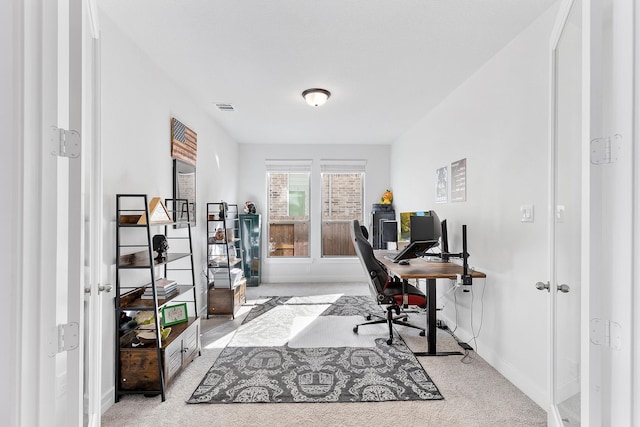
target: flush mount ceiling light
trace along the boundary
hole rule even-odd
[[[318,107],[324,105],[327,101],[331,94],[328,90],[317,88],[311,88],[313,89],[308,89],[302,92],[302,96],[310,106]]]

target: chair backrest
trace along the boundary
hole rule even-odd
[[[377,260],[374,255],[373,249],[368,241],[363,234],[358,220],[353,220],[351,231],[352,239],[357,254],[364,269],[368,276],[370,291],[373,297],[382,302],[386,298],[383,292],[388,279],[388,275]]]

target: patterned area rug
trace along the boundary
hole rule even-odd
[[[399,337],[394,339],[394,345],[386,345],[386,337],[376,338],[374,347],[337,347],[291,348],[286,344],[279,346],[227,346],[203,379],[187,403],[217,403],[340,402],[429,400],[439,400],[443,397],[415,357]],[[343,316],[364,315],[381,310],[370,297],[337,296],[332,301],[277,297],[255,306],[247,316],[243,324],[250,328],[252,322],[259,322],[261,317],[280,306],[286,305],[313,306],[319,304],[329,306],[319,315],[324,316]],[[262,325],[260,330],[270,330]]]

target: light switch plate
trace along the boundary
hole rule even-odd
[[[534,222],[534,205],[521,205],[520,209],[521,215],[521,222]]]

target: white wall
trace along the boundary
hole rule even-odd
[[[236,170],[238,155],[238,144],[216,124],[188,95],[180,86],[171,80],[105,16],[101,16],[102,64],[102,134],[104,185],[104,262],[107,273],[104,283],[115,283],[115,195],[119,193],[140,193],[167,198],[172,197],[172,160],[170,156],[170,119],[174,116],[197,133],[198,141],[197,184],[197,226],[192,229],[194,257],[199,298],[198,305],[204,306],[204,280],[200,274],[205,264],[206,229],[204,220],[206,202],[223,200],[234,201],[237,193]],[[111,404],[114,390],[113,357],[114,324],[113,301],[105,297],[103,326],[104,342],[103,379],[103,410]]]
[[[263,258],[262,271],[262,281],[266,283],[285,282],[296,282],[300,283],[362,281],[366,279],[360,263],[354,258],[346,259],[320,258],[320,209],[321,187],[319,161],[325,159],[355,159],[366,160],[365,197],[365,223],[369,222],[369,214],[372,203],[377,203],[382,193],[390,184],[389,156],[391,148],[387,145],[286,145],[240,144],[240,175],[238,179],[238,204],[250,199],[256,203],[258,213],[263,213],[263,254],[267,254],[266,221],[267,206],[266,197],[266,172],[265,159],[301,159],[312,160],[310,257],[302,259],[275,259]]]
[[[458,324],[456,335],[465,340],[480,334],[473,345],[478,353],[539,404],[546,407],[548,293],[535,290],[534,284],[549,277],[547,262],[547,202],[548,42],[555,15],[553,7],[490,60],[419,123],[392,145],[391,166],[397,211],[433,209],[448,222],[450,249],[454,252],[461,251],[461,225],[468,225],[468,248],[471,265],[487,274],[487,280],[475,280],[471,293],[456,291]],[[467,202],[435,204],[435,170],[463,158],[467,159]],[[456,305],[449,280],[440,282],[438,305],[444,305],[444,311],[439,314],[451,327],[455,327]],[[521,223],[520,208],[524,203],[535,206],[535,222]]]

